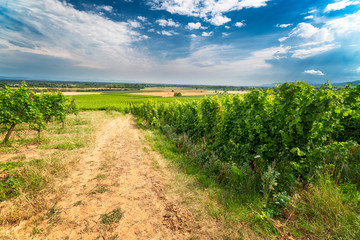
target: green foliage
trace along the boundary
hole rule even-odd
[[[359,118],[360,87],[353,88],[349,86],[338,91],[332,90],[331,84],[325,84],[317,89],[303,82],[294,82],[281,84],[274,90],[255,89],[244,95],[228,95],[207,97],[197,101],[175,102],[171,103],[151,102],[131,106],[131,112],[155,127],[163,126],[174,130],[172,138],[185,134],[191,142],[201,145],[222,162],[232,163],[237,169],[247,168],[252,170],[244,174],[257,175],[259,179],[267,174],[269,165],[274,165],[274,172],[280,173],[276,178],[277,185],[274,192],[282,191],[292,192],[298,181],[305,185],[311,182],[324,167],[330,164],[334,165],[333,176],[343,180],[350,179],[346,174],[352,168],[358,169],[359,161],[351,160],[360,150],[355,150],[357,143],[348,140],[360,141],[353,133],[350,138],[346,139],[346,133],[350,128],[350,124],[346,125],[344,121],[351,122],[351,126],[360,134],[360,127],[354,128]],[[337,142],[341,135],[344,142]],[[241,172],[231,171],[233,176]],[[354,170],[350,175],[358,177]],[[203,162],[210,161],[208,156]]]
[[[104,214],[101,215],[101,222],[104,224],[110,224],[119,222],[122,217],[124,213],[120,208],[117,208],[108,213]]]
[[[6,86],[4,90],[0,91],[0,132],[4,132],[9,131],[11,127],[21,123],[27,123],[31,125],[35,123],[41,122],[43,117],[36,105],[33,98],[35,96],[33,92],[28,91],[25,81],[20,86],[15,90],[11,89]]]
[[[174,97],[181,97],[182,96],[181,92],[174,92]]]
[[[272,193],[274,192],[277,185],[277,178],[280,174],[274,170],[271,166],[268,166],[268,170],[265,172],[263,174],[261,178],[262,182],[262,191],[265,197],[265,202],[268,202],[268,200]]]
[[[40,131],[40,130],[45,128],[46,124],[53,118],[57,121],[61,122],[65,120],[66,110],[66,97],[60,92],[50,92],[38,94],[34,94],[33,92],[28,90],[25,81],[16,89],[11,89],[5,86],[4,90],[0,90],[0,133],[9,132],[4,140],[7,141],[16,124],[26,123],[33,129]],[[77,114],[78,110],[76,104],[71,111]]]
[[[16,196],[20,194],[20,188],[23,184],[23,179],[22,179],[20,174],[16,171],[11,171],[7,173],[3,179],[0,179],[0,201],[4,201],[5,200]]]
[[[319,176],[310,189],[301,191],[293,201],[291,204],[290,209],[297,217],[296,221],[288,223],[294,232],[302,232],[301,237],[314,238],[315,235],[317,239],[357,239],[360,235],[360,219],[359,215],[360,201],[359,193],[353,185],[346,184],[338,187],[331,176],[326,174],[326,175]]]

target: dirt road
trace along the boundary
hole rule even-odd
[[[30,238],[31,232],[36,239],[184,239],[190,234],[185,222],[193,216],[185,209],[181,209],[165,197],[162,190],[162,184],[167,182],[163,179],[168,173],[157,171],[153,163],[155,158],[159,158],[158,154],[152,151],[144,144],[143,135],[135,126],[129,115],[128,116],[107,120],[96,135],[97,137],[92,148],[82,154],[79,164],[79,169],[73,172],[64,184],[66,191],[61,200],[40,219],[28,221],[36,223],[36,227],[29,227],[20,238]]]
[[[90,147],[84,148],[79,156],[79,162],[77,166],[65,180],[59,181],[53,185],[62,189],[57,202],[51,202],[52,206],[17,225],[10,225],[3,239],[150,239],[236,239],[240,236],[239,232],[229,229],[227,224],[209,216],[207,207],[216,205],[198,183],[185,176],[173,167],[169,167],[169,162],[162,157],[158,152],[152,150],[144,136],[144,131],[137,128],[134,121],[130,115],[124,116],[118,116],[102,119],[101,126],[94,135],[95,139],[89,143]]]

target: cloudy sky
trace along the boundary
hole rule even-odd
[[[0,0],[0,76],[39,79],[75,80],[132,81],[148,83],[165,83],[227,85],[259,85],[285,81],[306,80],[313,83],[338,82],[360,80],[360,0],[332,0],[328,1],[298,0],[60,0]]]

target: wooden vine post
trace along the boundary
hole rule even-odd
[[[75,97],[70,104],[66,111],[66,113],[67,115],[70,110],[72,106],[75,101]],[[62,128],[66,127],[65,126],[65,121],[63,120],[62,124]]]
[[[56,103],[53,108],[51,113],[53,113],[56,109],[58,105],[57,103]],[[51,115],[46,119],[46,124],[50,121]]]

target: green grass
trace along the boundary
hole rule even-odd
[[[74,208],[76,206],[78,206],[82,204],[82,201],[78,201],[73,204]]]
[[[210,201],[207,201],[209,215],[218,220],[225,223],[228,228],[232,228],[238,224],[242,224],[250,228],[252,233],[264,239],[274,239],[285,238],[288,233],[296,239],[360,239],[360,194],[355,184],[345,183],[338,185],[331,177],[320,176],[316,182],[305,188],[300,184],[291,198],[290,204],[277,215],[268,217],[265,199],[255,186],[259,179],[253,179],[249,176],[232,184],[230,172],[226,172],[226,166],[216,161],[205,164],[201,164],[200,158],[201,154],[196,154],[196,146],[183,140],[178,136],[175,143],[170,140],[159,130],[153,130],[152,134],[146,135],[154,150],[160,152],[162,156],[169,160],[171,167],[179,168],[182,172],[176,177],[179,184],[191,182],[187,187],[194,192],[207,192]],[[189,207],[194,203],[194,199],[189,200]],[[218,176],[225,175],[225,179]],[[213,169],[220,169],[220,172]]]
[[[94,178],[100,180],[101,179],[105,179],[106,177],[106,175],[104,174],[99,174]]]
[[[109,93],[89,95],[84,95],[70,96],[75,98],[78,105],[81,110],[110,110],[123,111],[125,107],[129,104],[136,104],[143,103],[147,101],[168,102],[177,101],[175,100],[182,101],[188,101],[195,100],[205,97],[203,96],[195,96],[173,97],[146,96],[144,95],[134,95],[121,92],[113,92]]]
[[[105,187],[107,186],[103,186],[95,190],[96,193],[104,193],[108,191],[107,187],[106,189]]]
[[[108,213],[101,215],[101,223],[104,224],[110,224],[119,222],[121,218],[122,218],[124,213],[120,208],[117,208]]]
[[[271,224],[265,219],[260,217],[258,213],[262,211],[264,204],[260,194],[253,190],[245,188],[241,192],[230,184],[225,185],[220,183],[217,176],[209,171],[204,165],[197,163],[196,159],[186,156],[177,148],[176,144],[172,142],[158,130],[154,130],[152,135],[145,135],[150,142],[154,150],[158,151],[165,158],[171,162],[172,167],[178,168],[183,172],[177,177],[179,182],[183,183],[189,180],[193,183],[188,186],[192,192],[206,192],[210,200],[207,207],[209,216],[221,220],[230,228],[232,227],[241,235],[241,229],[236,229],[237,224],[245,224],[252,228],[252,230],[263,237],[273,237],[279,235]]]

